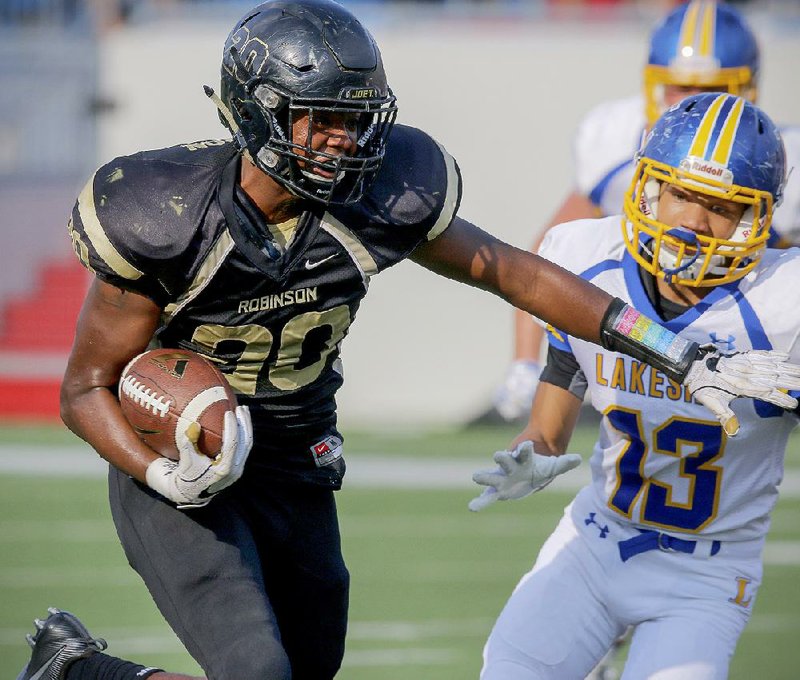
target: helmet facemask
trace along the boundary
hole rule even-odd
[[[755,267],[766,245],[773,209],[773,197],[771,193],[729,184],[726,169],[701,159],[687,158],[677,168],[646,158],[639,158],[633,181],[625,197],[624,208],[626,223],[623,231],[628,251],[645,270],[669,283],[693,287],[711,287],[738,280]],[[658,203],[665,184],[745,205],[743,215],[731,236],[725,239],[699,234],[681,227],[672,227],[658,220]]]
[[[668,67],[649,64],[644,69],[645,112],[648,126],[652,126],[655,122],[667,109],[666,90],[667,86],[674,86],[701,91],[722,92],[742,97],[754,103],[757,98],[757,86],[756,79],[751,69],[746,66],[731,68],[720,68],[718,61],[712,58],[678,58]]]
[[[375,96],[356,99],[309,100],[279,92],[273,87],[261,84],[254,89],[254,102],[269,134],[264,143],[253,155],[253,163],[267,174],[273,177],[295,194],[328,204],[348,204],[359,200],[379,169],[384,156],[386,143],[396,117],[395,97],[390,92],[383,98]],[[312,139],[317,121],[329,114],[340,116],[357,116],[358,123],[354,153],[348,154],[334,154],[321,149],[313,150]],[[308,118],[305,139],[297,139],[292,136],[296,122],[304,116]],[[330,179],[314,172],[314,167],[331,174]]]

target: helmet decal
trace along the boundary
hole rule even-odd
[[[716,62],[716,67],[719,68],[719,61],[714,58],[714,45],[716,29],[715,21],[716,19],[715,2],[701,1],[691,2],[687,8],[680,30],[680,36],[678,40],[678,48],[671,64],[678,65],[681,59],[711,60]]]
[[[742,117],[745,100],[733,98],[727,95],[719,95],[713,101],[702,118],[690,146],[687,157],[681,164],[682,169],[717,180],[729,186],[733,181],[733,177],[728,167],[736,136]],[[719,125],[726,103],[729,110]]]
[[[744,99],[735,99],[724,121],[711,155],[711,161],[726,166],[729,162],[733,146],[742,116],[744,104]],[[705,119],[695,140],[700,143],[700,134],[706,134],[709,129],[713,127],[714,121],[709,121],[708,128]],[[724,102],[732,98],[720,95],[709,110],[719,103],[720,111]],[[690,155],[694,149],[694,144],[690,150]]]
[[[227,60],[223,60],[223,68],[228,69],[232,76],[237,77],[237,60],[244,68],[243,77],[250,76],[258,76],[266,65],[269,54],[269,46],[257,36],[251,36],[249,27],[245,24],[241,26],[231,35],[229,40],[232,44],[231,56],[238,55],[238,60],[234,57],[232,65],[228,65]]]

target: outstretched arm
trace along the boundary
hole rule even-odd
[[[519,499],[544,488],[557,476],[566,472],[580,464],[581,455],[565,453],[580,412],[581,400],[567,390],[543,381],[535,395],[529,422],[525,429],[514,441],[509,450],[495,452],[492,459],[497,465],[496,469],[479,471],[473,474],[473,481],[486,488],[468,504],[471,511],[479,511],[497,501]]]
[[[580,219],[587,219],[596,218],[602,215],[600,208],[592,202],[590,198],[576,189],[571,192],[564,200],[543,230],[537,234],[531,248],[531,252],[537,253],[545,236],[550,229],[556,225]],[[544,331],[529,315],[517,308],[514,312],[514,359],[518,361],[539,361],[541,357],[541,350],[544,339]]]
[[[729,405],[734,398],[745,396],[764,400],[788,409],[796,408],[798,401],[780,390],[800,390],[800,366],[787,363],[787,356],[769,352],[745,352],[727,358],[713,348],[701,349],[698,344],[684,339],[643,315],[625,303],[545,259],[506,244],[462,219],[456,218],[451,226],[433,240],[419,247],[412,257],[415,261],[442,275],[495,293],[513,305],[534,315],[575,337],[599,344],[609,350],[625,353],[651,365],[687,387],[697,400],[713,412],[731,437],[738,432],[738,422]]]
[[[515,420],[529,412],[533,397],[538,384],[541,370],[542,350],[545,337],[544,329],[526,312],[518,309],[513,309],[513,359],[507,370],[502,383],[493,393],[493,407],[507,421]],[[532,253],[537,253],[548,231],[556,225],[575,220],[600,217],[602,213],[599,207],[592,202],[588,196],[575,189],[563,201],[544,229],[537,233],[530,249]]]
[[[418,247],[412,256],[414,261],[439,274],[495,293],[516,307],[545,320],[572,335],[596,343],[600,343],[600,328],[603,317],[613,298],[607,293],[549,261],[503,242],[457,216],[451,226],[435,239]]]

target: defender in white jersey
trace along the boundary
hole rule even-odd
[[[580,491],[500,615],[485,647],[482,680],[583,679],[629,626],[636,626],[622,680],[708,680],[725,678],[738,639],[751,614],[762,575],[761,555],[782,476],[786,441],[799,415],[755,400],[739,400],[733,407],[741,425],[740,436],[731,439],[675,381],[635,360],[594,347],[550,327],[550,349],[529,422],[513,450],[495,453],[498,469],[474,474],[475,481],[487,487],[469,506],[476,511],[497,500],[523,497],[581,461],[577,455],[565,453],[586,389],[603,420],[591,460],[592,482]],[[638,156],[634,179],[624,199],[624,216],[571,222],[549,231],[542,254],[697,342],[730,351],[775,350],[800,358],[800,251],[766,249],[773,207],[780,202],[785,179],[785,156],[779,131],[762,111],[743,99],[725,94],[703,94],[685,99],[658,120]]]
[[[644,95],[605,102],[592,109],[581,121],[572,142],[574,176],[572,189],[546,228],[571,220],[617,214],[634,168],[634,158],[645,132],[666,109],[686,96],[705,91],[731,92],[756,102],[760,61],[756,38],[743,17],[735,8],[709,0],[693,0],[672,10],[651,34],[648,64],[644,68]],[[515,356],[503,383],[494,393],[493,404],[498,414],[505,420],[521,419],[527,414],[538,380],[544,333],[525,313],[515,313]],[[796,171],[789,176],[782,206],[775,212],[769,245],[773,247],[800,245],[800,175]],[[789,168],[800,167],[800,127],[781,127]],[[547,229],[536,238],[532,250],[537,253]]]

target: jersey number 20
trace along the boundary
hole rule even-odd
[[[322,371],[329,355],[343,339],[351,321],[349,306],[340,305],[327,310],[305,312],[290,319],[282,328],[277,356],[268,369],[268,380],[277,389],[286,391],[298,389],[315,381]],[[235,369],[228,377],[231,386],[241,394],[250,395],[256,394],[259,376],[270,352],[274,339],[269,329],[258,324],[245,324],[238,326],[225,326],[214,324],[204,324],[197,327],[192,336],[193,342],[206,348],[212,356],[218,344],[224,341],[237,341],[242,343],[244,348]],[[302,360],[305,339],[313,330],[328,327],[330,332],[313,360],[306,364]]]

